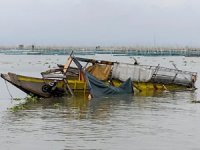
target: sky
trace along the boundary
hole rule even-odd
[[[0,0],[0,45],[16,45],[20,44],[29,45],[33,44],[38,45],[77,46],[95,46],[99,45],[104,46],[191,46],[200,47],[200,0]]]

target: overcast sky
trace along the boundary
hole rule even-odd
[[[130,46],[137,45],[178,46],[200,46],[200,0],[0,0],[0,45],[36,44],[37,45],[52,45],[75,46],[94,46],[98,45],[107,46]]]

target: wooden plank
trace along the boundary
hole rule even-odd
[[[65,65],[64,66],[63,71],[65,75],[72,61],[72,57],[69,57]]]

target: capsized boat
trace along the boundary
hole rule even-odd
[[[89,94],[90,92],[85,76],[84,71],[88,72],[97,79],[104,82],[104,83],[108,83],[115,87],[118,87],[129,78],[133,82],[133,86],[135,90],[140,92],[153,91],[160,91],[164,90],[171,91],[196,90],[195,84],[197,77],[197,73],[195,72],[183,71],[176,68],[174,69],[159,66],[140,65],[136,63],[132,64],[126,63],[90,59],[77,57],[70,55],[65,65],[58,65],[58,68],[45,71],[41,73],[43,77],[39,78],[19,75],[12,73],[5,74],[1,74],[1,77],[15,86],[28,94],[32,94],[41,97],[46,97],[70,95],[79,94]],[[71,66],[72,63],[74,63],[76,67]]]

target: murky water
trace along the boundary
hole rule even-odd
[[[199,95],[199,89],[194,92],[160,93],[155,93],[150,96],[123,96],[94,99],[90,101],[86,97],[82,96],[54,99],[47,99],[34,104],[29,105],[28,109],[22,110],[15,112],[8,110],[19,102],[11,100],[11,95],[16,98],[24,98],[26,95],[8,83],[7,84],[0,78],[0,86],[1,90],[0,95],[0,149],[13,149],[18,150],[27,149],[31,150],[40,149],[44,150],[85,149],[113,149],[117,150],[125,149],[130,150],[134,149],[143,150],[156,149],[160,150],[179,149],[199,149],[200,145],[200,104],[191,102],[193,101],[200,100]],[[62,64],[66,62],[66,56],[51,56],[1,55],[0,66],[1,73],[13,72],[25,75],[40,76],[40,72],[54,66],[58,63]],[[175,63],[179,69],[196,71],[200,74],[200,58],[172,57],[136,57],[141,64],[150,64],[155,65],[159,64],[168,67],[173,67],[171,63]],[[108,55],[100,55],[96,56],[87,56],[94,58],[116,60],[127,62],[132,62],[131,58],[123,56],[119,57]],[[199,88],[199,81],[195,84]]]

